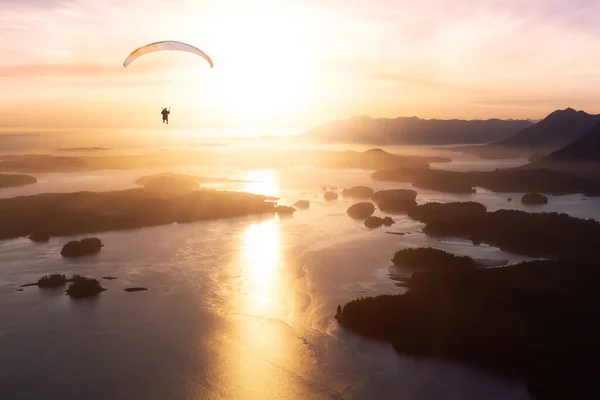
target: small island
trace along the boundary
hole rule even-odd
[[[33,232],[28,236],[29,240],[30,240],[35,243],[47,243],[50,239],[50,235],[46,234],[42,232]]]
[[[67,295],[74,299],[78,299],[90,297],[94,297],[107,289],[103,288],[100,284],[96,279],[88,278],[77,275],[73,276],[73,283],[70,284],[66,292]]]
[[[372,203],[368,202],[360,202],[362,203],[357,203],[351,206],[347,209],[347,213],[351,218],[358,219],[365,219],[371,216],[375,211],[375,207]]]
[[[102,249],[103,245],[100,239],[96,238],[86,238],[79,241],[71,241],[64,245],[62,249],[60,254],[64,257],[79,257],[96,254]]]
[[[302,210],[308,209],[310,206],[310,202],[306,200],[300,200],[296,202],[292,205],[297,209]]]
[[[102,287],[96,279],[84,277],[76,274],[72,278],[68,278],[63,274],[52,274],[43,276],[35,283],[21,285],[21,287],[37,286],[42,289],[53,289],[58,288],[70,283],[69,287],[66,291],[66,294],[75,299],[94,296],[106,290],[106,289]]]
[[[280,205],[275,207],[274,212],[278,214],[285,214],[290,215],[296,212],[296,208],[288,206]]]
[[[342,194],[344,197],[357,198],[368,199],[372,197],[375,191],[371,188],[366,186],[355,186],[347,189],[343,189]]]
[[[44,289],[50,288],[54,288],[64,286],[67,282],[71,282],[73,280],[67,278],[64,274],[52,274],[50,275],[46,275],[38,279],[37,283],[33,283],[21,285],[21,287],[37,286]]]
[[[526,205],[544,205],[548,203],[548,198],[545,196],[541,194],[537,193],[527,193],[522,197],[521,202]]]
[[[336,192],[330,191],[326,191],[324,194],[324,199],[328,201],[338,200],[338,195]]]
[[[16,187],[24,186],[33,184],[37,183],[37,179],[33,176],[18,174],[0,174],[0,189]]]
[[[144,291],[148,291],[148,289],[144,287],[132,287],[130,288],[125,288],[124,291],[127,292],[135,292]]]
[[[395,222],[392,218],[388,216],[384,217],[383,218],[374,216],[370,216],[365,220],[364,224],[367,228],[372,229],[378,228],[382,226],[384,226],[389,227],[395,223]]]

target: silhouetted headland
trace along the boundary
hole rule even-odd
[[[443,270],[458,271],[466,269],[473,269],[479,267],[478,263],[470,257],[462,256],[457,256],[439,249],[429,248],[408,248],[396,252],[392,260],[393,264],[400,267],[406,267],[424,270]]]
[[[475,244],[484,243],[512,252],[533,257],[573,257],[593,253],[600,247],[600,223],[591,219],[581,219],[558,213],[531,213],[513,210],[500,210],[488,213],[484,205],[472,202],[463,203],[430,203],[418,206],[409,213],[410,217],[425,223],[424,234],[439,237],[458,237],[472,240]]]
[[[24,186],[33,184],[37,183],[37,178],[28,175],[16,174],[0,174],[0,189],[7,188]]]
[[[367,150],[363,152],[349,151],[328,151],[309,153],[305,153],[302,159],[302,155],[298,157],[298,161],[303,161],[317,167],[343,169],[354,169],[373,170],[391,168],[429,168],[429,163],[438,163],[451,162],[450,158],[435,156],[420,156],[393,154],[378,148]]]
[[[471,171],[467,172],[447,171],[431,169],[404,169],[382,170],[373,173],[372,178],[376,180],[398,182],[412,182],[414,186],[444,192],[469,194],[475,192],[475,187],[481,187],[495,192],[506,193],[519,192],[523,193],[536,192],[560,195],[563,194],[582,193],[588,196],[600,196],[600,177],[573,173],[575,172],[546,169],[538,169],[526,167],[519,168],[499,169],[492,171]]]
[[[46,234],[42,232],[34,232],[30,234],[28,238],[33,242],[38,243],[47,243],[50,239],[50,235]]]
[[[101,251],[103,245],[100,239],[96,238],[86,238],[79,241],[71,241],[64,245],[62,249],[60,254],[64,257],[79,257],[96,254]]]
[[[336,318],[343,327],[365,337],[390,341],[397,352],[446,359],[483,369],[502,376],[524,382],[534,397],[538,399],[598,398],[597,372],[597,360],[600,355],[600,343],[597,339],[600,317],[600,310],[597,306],[600,302],[600,270],[595,257],[527,262],[501,268],[449,268],[455,261],[444,256],[437,268],[413,274],[408,284],[408,292],[402,295],[359,298],[337,309]]]
[[[272,201],[276,198],[240,192],[232,192],[209,190],[202,190],[181,194],[157,193],[143,189],[133,189],[124,191],[106,192],[84,192],[57,194],[44,194],[6,199],[0,199],[0,239],[6,239],[27,236],[38,231],[51,236],[70,236],[87,233],[132,229],[148,226],[162,225],[176,222],[183,223],[204,220],[237,217],[255,214],[272,213],[275,206]]]

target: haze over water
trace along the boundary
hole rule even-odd
[[[35,244],[24,238],[0,242],[0,360],[0,396],[4,398],[142,398],[153,399],[176,398],[395,398],[432,399],[529,398],[523,387],[456,364],[397,355],[388,344],[365,340],[341,330],[333,317],[337,305],[362,296],[403,293],[393,278],[407,273],[390,265],[394,252],[407,247],[430,246],[488,261],[515,262],[527,259],[486,245],[474,246],[467,240],[438,240],[421,234],[422,225],[403,215],[395,215],[396,224],[388,229],[369,231],[346,215],[346,208],[356,201],[342,198],[334,202],[324,202],[321,186],[334,185],[340,188],[366,184],[377,190],[411,185],[371,181],[370,171],[321,169],[309,167],[251,170],[224,167],[177,167],[169,171],[205,176],[226,177],[247,181],[208,185],[216,189],[239,190],[281,197],[280,204],[290,204],[301,199],[311,200],[310,210],[296,212],[292,217],[254,216],[224,220],[178,224],[98,234],[105,246],[98,255],[73,261],[59,257],[60,247],[73,237],[52,238],[48,244]],[[2,197],[58,192],[121,190],[134,187],[133,180],[165,169],[60,174],[37,174],[38,184],[0,191]],[[52,291],[29,288],[16,294],[18,285],[36,281],[41,275],[58,272],[96,277],[117,276],[119,280],[101,282],[108,290],[93,300],[71,301],[62,290]],[[451,195],[419,189],[418,202],[478,200],[491,209],[524,207],[517,201],[507,203],[507,194],[497,194],[479,189],[476,195]],[[599,219],[597,200],[573,196],[553,196],[540,211],[559,211]],[[148,286],[149,292],[127,294],[121,290],[129,286]],[[477,164],[467,158],[445,166],[458,169],[466,162],[471,170]],[[385,234],[386,230],[409,233],[403,236]],[[483,170],[493,166],[489,163],[480,165]]]

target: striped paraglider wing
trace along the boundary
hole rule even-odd
[[[174,41],[162,41],[153,43],[140,47],[135,50],[127,57],[123,63],[123,66],[126,67],[139,57],[153,52],[162,51],[178,51],[187,52],[198,55],[205,59],[213,69],[213,63],[210,57],[205,53],[199,49],[191,45],[182,42]]]

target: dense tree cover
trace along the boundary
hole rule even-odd
[[[396,252],[391,261],[397,266],[413,267],[424,270],[437,269],[444,269],[456,270],[473,269],[479,266],[472,258],[464,256],[457,256],[439,249],[429,248],[408,248]]]
[[[406,212],[414,208],[417,204],[416,200],[417,192],[413,190],[399,189],[393,189],[391,190],[384,190],[378,191],[373,194],[372,199],[377,205],[379,209],[383,212],[395,213],[398,212]]]
[[[478,269],[468,268],[442,268],[414,274],[409,283],[409,290],[405,295],[371,297],[358,299],[338,308],[337,318],[342,326],[367,337],[389,340],[398,352],[445,358],[465,363],[525,382],[535,396],[541,399],[597,398],[596,371],[597,360],[600,355],[600,342],[596,339],[600,328],[600,310],[597,306],[600,301],[600,269],[595,256],[528,262],[506,267]]]
[[[233,217],[273,212],[275,206],[269,197],[239,192],[231,192],[204,190],[181,194],[152,192],[144,189],[133,189],[121,191],[97,193],[91,192],[44,194],[6,199],[0,199],[0,239],[14,238],[33,234],[45,236],[69,236],[78,234],[130,229],[180,222],[186,222]]]
[[[594,220],[575,218],[566,214],[552,213],[531,213],[513,210],[500,210],[488,213],[482,204],[471,202],[464,203],[431,203],[420,205],[408,214],[412,217],[426,224],[423,232],[433,236],[460,237],[469,239],[476,243],[487,243],[515,253],[536,257],[569,257],[593,252],[600,244],[600,223]]]

